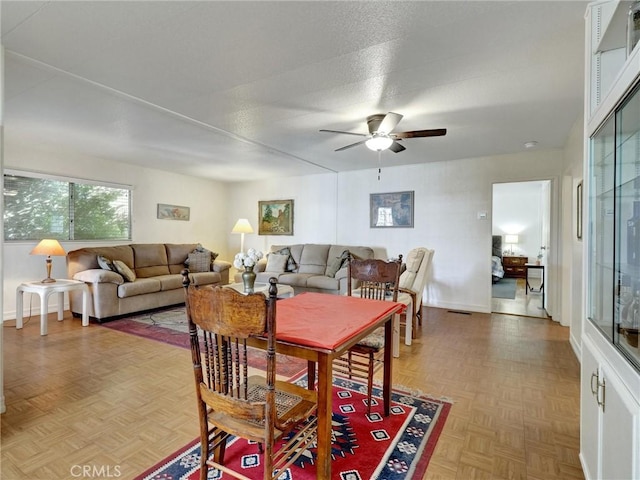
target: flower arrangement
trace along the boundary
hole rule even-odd
[[[235,255],[233,263],[234,267],[239,269],[244,268],[253,268],[259,260],[263,258],[263,253],[252,248],[250,248],[246,253],[240,252]]]

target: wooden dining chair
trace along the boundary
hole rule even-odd
[[[264,479],[275,479],[304,452],[316,440],[316,423],[317,393],[288,382],[276,380],[276,306],[277,288],[275,278],[270,279],[268,298],[263,293],[243,294],[231,288],[191,285],[188,269],[182,271],[199,417],[201,446],[200,479],[207,480],[208,468],[213,467],[236,478],[247,479],[242,474],[225,466],[225,450],[227,438],[231,435],[257,442],[263,455]],[[247,339],[252,336],[263,336],[267,339],[266,362],[266,375],[249,375]],[[287,433],[287,440],[278,442]]]
[[[399,278],[402,262],[402,254],[396,260],[387,262],[379,259],[371,259],[361,260],[350,256],[348,266],[347,295],[376,300],[397,301],[399,284]],[[371,413],[373,381],[374,375],[383,364],[385,338],[383,326],[363,339],[351,348],[346,355],[334,361],[334,370],[347,375],[349,378],[356,377],[367,379],[367,414]]]

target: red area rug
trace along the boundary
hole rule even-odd
[[[366,386],[359,382],[334,377],[333,394],[333,422],[332,479],[349,480],[381,479],[394,480],[421,479],[425,472],[452,404],[445,400],[438,400],[393,389],[391,414],[388,418],[382,415],[381,390],[375,389],[371,416],[366,415]],[[199,479],[200,445],[197,439],[134,479],[136,480]],[[226,465],[253,479],[262,479],[263,471],[257,445],[236,437],[228,444],[225,459]],[[298,459],[294,465],[278,478],[285,480],[311,480],[316,478],[316,448],[311,448]],[[212,469],[209,473],[209,479],[232,478]],[[306,374],[297,381],[306,386]]]
[[[168,344],[188,349],[190,348],[190,344],[186,314],[184,306],[156,310],[99,324],[103,327],[154,340]],[[277,374],[289,379],[307,368],[307,362],[301,359],[278,354],[277,359]],[[250,348],[248,354],[250,366],[266,371],[266,362],[264,350]]]

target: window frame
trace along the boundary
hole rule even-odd
[[[68,238],[58,239],[63,242],[80,242],[84,243],[95,242],[112,242],[132,241],[133,237],[133,187],[132,185],[101,181],[75,177],[56,175],[41,172],[24,170],[12,169],[9,168],[2,171],[3,188],[4,188],[6,176],[13,176],[53,181],[64,182],[70,185],[73,184],[95,186],[126,190],[129,192],[128,199],[128,238],[111,238],[75,239],[75,233],[70,225]],[[6,223],[3,218],[3,243],[16,244],[36,241],[41,238],[27,239],[6,239]],[[74,211],[71,198],[69,198],[69,212]],[[3,199],[3,216],[6,209],[6,203]]]

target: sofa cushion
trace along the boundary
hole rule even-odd
[[[297,244],[293,245],[272,245],[270,249],[271,253],[283,253],[288,250],[290,257],[287,267],[287,272],[297,272],[299,267],[304,244]]]
[[[263,272],[256,272],[256,283],[269,283],[269,279],[273,277],[279,282],[279,278],[283,275],[289,274],[289,272],[280,272],[282,273],[274,272]],[[242,282],[241,275],[242,274],[238,274],[237,282]]]
[[[277,283],[279,283],[296,287],[307,287],[307,279],[318,276],[317,274],[289,273],[285,272],[277,277]]]
[[[329,257],[329,263],[326,268],[325,275],[329,277],[335,277],[336,274],[348,260],[349,256],[349,250],[345,249],[339,256],[335,257]]]
[[[324,275],[326,270],[329,250],[331,245],[305,244],[302,253],[299,264],[298,273],[313,274]]]
[[[198,244],[166,244],[164,245],[166,252],[169,273],[174,274],[178,274],[185,268],[184,264],[188,257],[188,254],[192,252],[197,248]]]
[[[89,247],[83,248],[69,252],[66,258],[68,278],[72,278],[78,272],[91,269],[96,269],[100,268],[96,256],[101,255],[112,260],[121,260],[131,268],[134,264],[133,249],[128,245],[119,245],[121,246]]]
[[[310,276],[312,277],[307,278],[306,285],[307,288],[321,289],[328,290],[338,290],[340,287],[339,279],[334,278],[323,275]]]
[[[221,274],[217,272],[199,272],[191,274],[192,283],[197,286],[202,285],[217,284],[221,282]]]
[[[168,266],[168,261],[165,246],[164,244],[132,244],[131,246],[134,252],[134,267],[136,275],[141,278],[147,278],[170,273]]]
[[[285,271],[290,272],[294,272],[297,268],[297,264],[293,256],[289,247],[285,247],[271,253],[273,253],[279,254],[288,256],[287,257],[287,262],[286,266]]]
[[[142,278],[132,282],[126,282],[123,284],[118,286],[118,297],[123,298],[150,293],[159,292],[161,289],[161,285],[159,280],[154,278]]]
[[[328,258],[335,257],[341,255],[344,250],[349,250],[350,254],[359,259],[370,259],[374,258],[374,252],[372,248],[368,247],[357,246],[339,245],[332,245],[329,251]]]
[[[267,272],[280,273],[284,272],[287,268],[288,261],[290,256],[289,254],[271,253],[267,255],[267,263],[265,271]]]
[[[126,281],[130,282],[134,282],[136,279],[136,274],[123,262],[119,260],[114,260],[113,265],[115,269]]]
[[[101,255],[97,255],[97,261],[101,269],[106,270],[115,271],[115,268],[111,260]]]
[[[182,282],[182,276],[178,274],[170,274],[168,275],[164,275],[153,278],[157,279],[160,283],[160,290],[163,291],[171,290],[181,288],[183,287]]]
[[[210,251],[196,251],[188,254],[187,259],[185,263],[190,272],[206,272],[211,270],[212,255]]]

